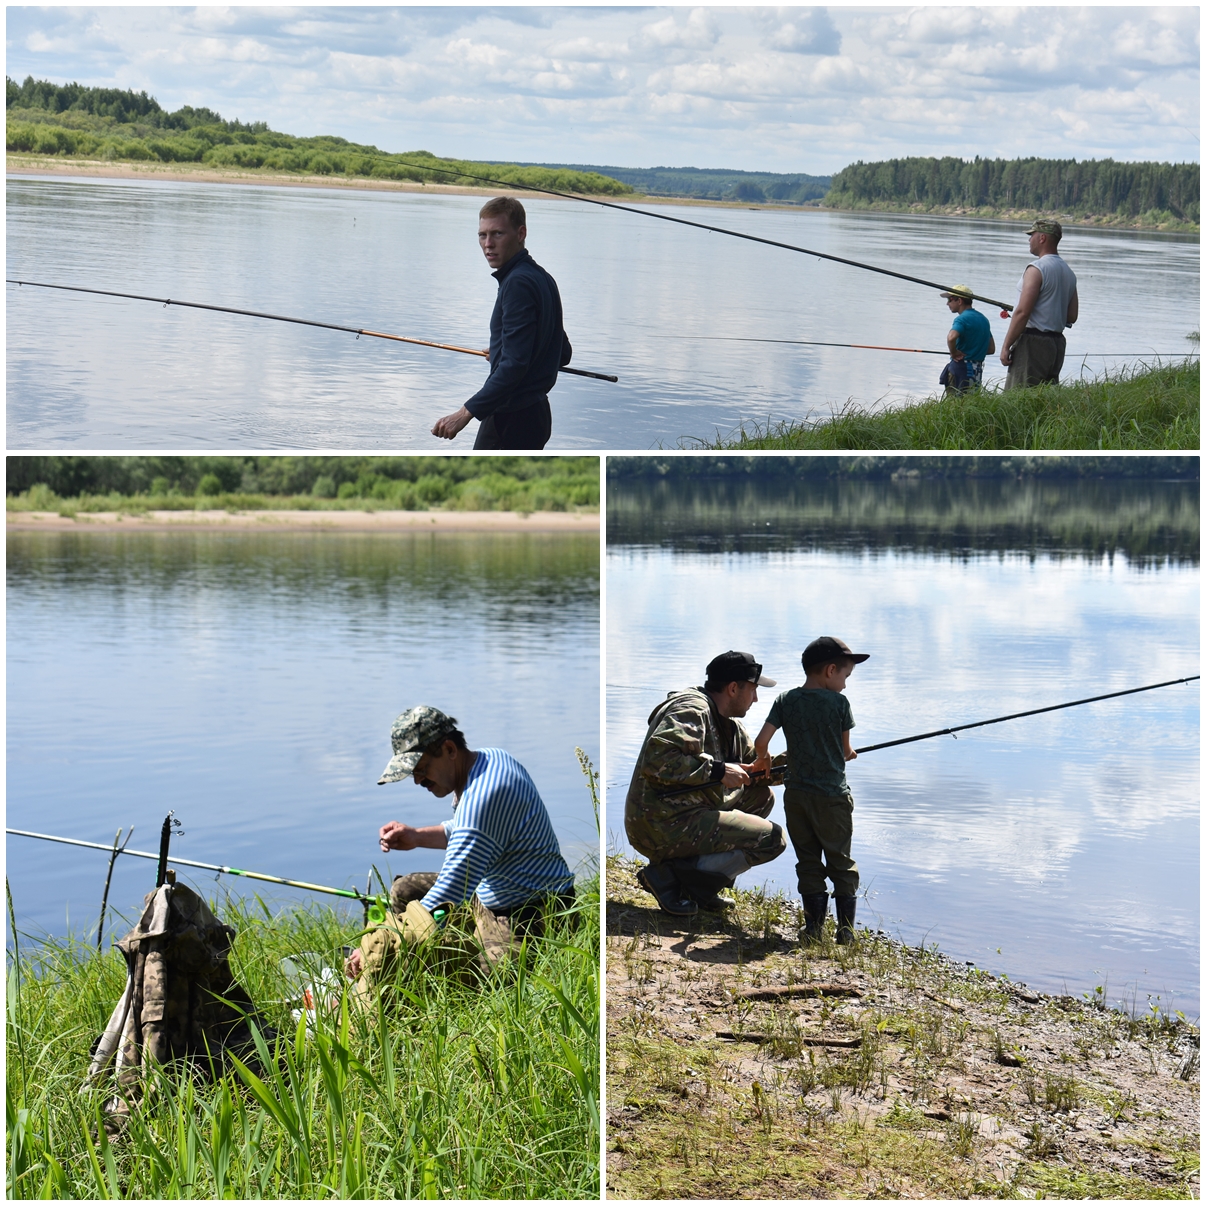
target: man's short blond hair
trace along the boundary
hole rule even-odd
[[[485,218],[497,216],[505,216],[515,231],[526,225],[526,215],[523,205],[518,199],[507,196],[492,198],[479,210],[479,218]]]

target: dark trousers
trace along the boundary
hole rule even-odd
[[[1005,385],[1005,390],[1048,383],[1057,383],[1064,361],[1066,349],[1066,339],[1062,333],[1033,330],[1027,328],[1014,345]]]
[[[851,856],[853,825],[853,800],[850,794],[832,796],[812,790],[786,788],[783,800],[788,832],[798,860],[796,866],[799,891],[803,897],[827,892],[826,878],[833,880],[835,897],[857,895],[859,880],[857,864]]]
[[[474,445],[475,450],[542,450],[551,435],[551,409],[547,396],[536,403],[516,412],[492,414],[481,422]]]

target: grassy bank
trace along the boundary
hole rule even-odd
[[[852,947],[833,944],[832,921],[821,945],[800,946],[798,905],[785,897],[738,890],[725,916],[703,912],[690,924],[663,915],[633,880],[634,862],[611,857],[607,868],[608,1191],[615,1198],[1196,1198],[1199,1163],[1199,1034],[1196,1027],[1149,1009],[1131,1017],[1092,1000],[1052,997],[863,929]]]
[[[692,441],[691,447],[726,449],[959,450],[1002,449],[1198,450],[1200,443],[1200,364],[1195,360],[1167,366],[1137,369],[1094,380],[1013,390],[984,389],[961,396],[939,397],[896,405],[875,413],[852,403],[831,417],[744,426],[737,433]]]
[[[231,966],[266,1018],[282,1031],[260,1089],[235,1068],[215,1083],[178,1066],[154,1076],[126,1131],[111,1143],[96,1122],[110,1086],[78,1092],[89,1063],[89,1046],[102,1029],[126,982],[122,956],[71,940],[9,947],[6,1091],[9,1151],[7,1191],[10,1198],[596,1198],[598,1193],[598,877],[580,893],[576,915],[477,990],[406,972],[401,1016],[361,1024],[338,1011],[321,1017],[313,1033],[292,1022],[281,958],[301,952],[321,952],[329,966],[341,966],[340,946],[356,941],[360,917],[320,907],[275,914],[257,903],[220,902],[215,912],[238,930]]]

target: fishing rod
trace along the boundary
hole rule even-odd
[[[117,853],[154,860],[160,865],[158,869],[161,875],[168,862],[190,867],[322,893],[373,903],[377,898],[355,889],[342,889],[265,874],[229,866],[190,860],[165,853],[161,861],[161,854],[123,848]],[[111,852],[111,845],[10,828],[6,828],[7,834],[27,837]],[[157,876],[160,885],[165,881]]]
[[[967,724],[955,726],[858,748],[854,752],[859,755],[881,749],[914,742],[1019,718],[1073,707],[1104,700],[1198,680],[1200,676],[1196,675],[1141,687],[1129,689],[1030,710]],[[716,785],[716,782],[678,788],[658,794],[660,800],[701,791]],[[756,772],[750,776],[752,784],[757,785],[768,780],[767,772]],[[771,785],[779,785],[774,782],[774,771],[782,769],[779,764],[772,768]]]
[[[653,337],[662,339],[748,342],[780,344],[803,346],[820,346],[877,350],[935,355],[950,357],[949,350],[937,350],[837,342],[783,339],[758,337],[692,336],[683,336],[670,335]]]
[[[486,350],[476,349],[343,325],[224,306],[91,288],[6,278],[6,283],[128,299],[155,302],[166,306],[178,306],[259,318],[352,333],[359,337],[364,336],[445,350],[487,358],[490,353]],[[618,376],[563,366],[558,372],[616,383]]]
[[[858,748],[854,751],[860,755],[864,753],[927,739],[1015,719],[1073,707],[1104,700],[1198,680],[1200,676],[1195,675],[1141,687],[1124,690],[1034,709],[967,724],[955,726]]]
[[[535,192],[641,215],[808,255],[889,276],[936,289],[949,292],[951,286],[865,263],[783,242],[728,229],[582,195],[496,179],[404,160],[396,159],[399,163],[426,171],[468,179],[512,189]],[[1004,318],[1014,309],[1014,305],[972,293],[971,298],[999,307]]]
[[[943,350],[923,349],[854,343],[784,339],[761,337],[744,337],[695,335],[665,335],[650,337],[658,339],[677,340],[749,342],[781,344],[797,346],[822,346],[926,354],[950,357],[949,349]],[[1075,353],[1082,358],[1107,358],[1180,357],[1199,356],[1199,352],[1149,352]]]

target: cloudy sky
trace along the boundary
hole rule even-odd
[[[827,174],[857,159],[936,154],[1199,161],[1200,9],[1192,7],[627,8],[589,7],[7,8],[7,75],[147,90],[169,110],[190,103],[296,135],[331,133],[393,151],[422,150],[473,158],[634,166],[687,165]]]

